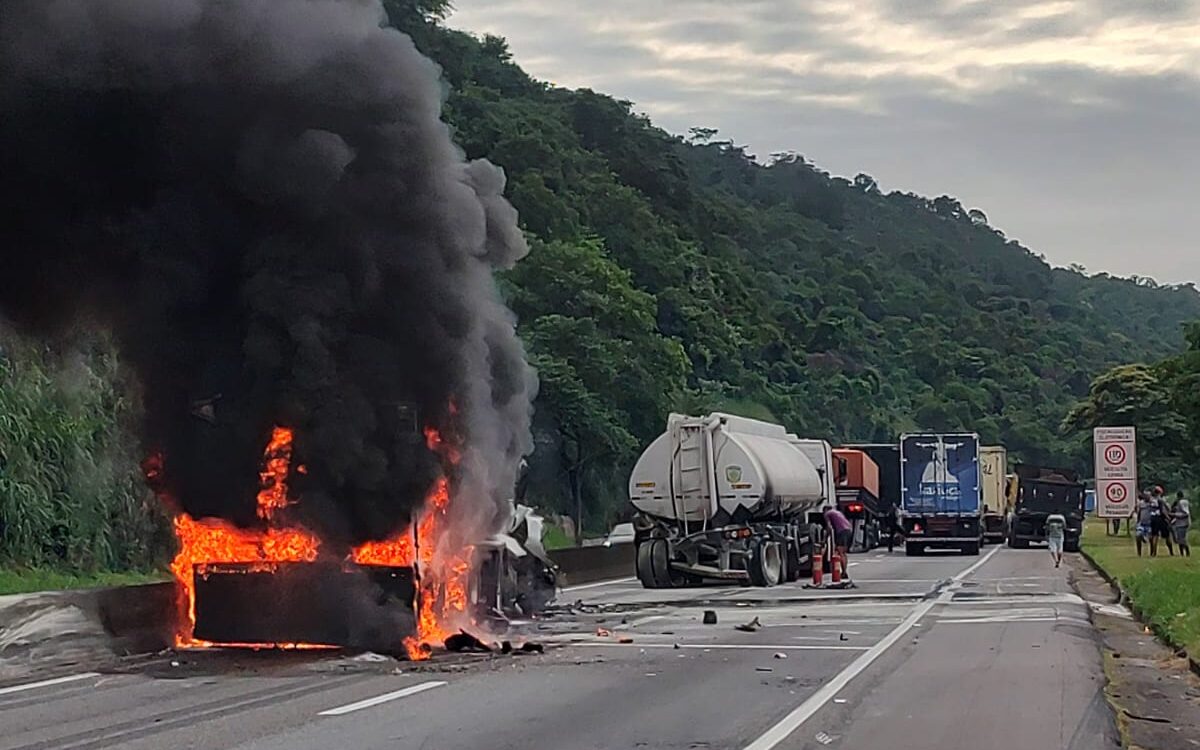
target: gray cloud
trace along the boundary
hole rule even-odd
[[[1012,0],[1002,5],[974,0],[758,0],[735,5],[707,0],[615,0],[599,6],[571,0],[547,4],[524,0],[459,0],[451,25],[508,37],[518,61],[535,75],[565,86],[587,86],[630,100],[663,127],[681,133],[694,126],[719,127],[724,135],[760,154],[796,150],[835,174],[872,173],[885,188],[950,195],[986,211],[993,223],[1057,264],[1080,263],[1095,271],[1148,275],[1170,282],[1200,281],[1200,253],[1195,251],[1189,217],[1200,192],[1200,78],[1200,7],[1184,0],[1133,3],[1116,0]]]

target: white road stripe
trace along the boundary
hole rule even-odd
[[[100,673],[88,672],[31,683],[0,688],[0,695],[5,695],[84,680],[100,677]]]
[[[677,644],[679,649],[748,650],[793,651],[867,651],[869,646],[819,645],[808,645],[796,644],[778,645],[756,644],[708,644],[700,643],[690,644],[682,643],[678,644],[670,643],[640,643],[636,642],[625,644],[615,642],[603,642],[568,644],[577,647],[587,647],[598,646],[603,647],[675,649]]]
[[[630,583],[636,581],[636,576],[618,579],[598,582],[568,587],[561,589],[562,593],[584,590],[606,586]]]
[[[446,685],[445,681],[431,681],[410,686],[406,688],[339,707],[320,712],[319,716],[338,716],[369,708],[388,702],[410,696],[432,689]]]
[[[951,592],[947,590],[935,600],[923,602],[917,605],[907,617],[881,640],[861,655],[832,679],[761,736],[746,746],[745,750],[772,750],[789,736],[834,697],[911,629],[939,603],[949,599]],[[992,558],[1000,548],[996,547],[971,566],[954,576],[952,582],[960,582]]]

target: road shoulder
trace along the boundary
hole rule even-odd
[[[1161,750],[1193,750],[1200,745],[1200,679],[1192,672],[1186,655],[1177,654],[1163,644],[1118,601],[1119,595],[1090,562],[1081,556],[1070,556],[1072,560],[1073,583],[1078,594],[1088,603],[1090,615],[1100,637],[1107,682],[1105,694],[1116,716],[1125,747]]]

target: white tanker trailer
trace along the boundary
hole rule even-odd
[[[630,500],[639,512],[635,519],[638,577],[646,588],[662,588],[714,579],[746,581],[762,587],[795,580],[811,572],[813,547],[822,540],[822,511],[836,500],[831,447],[825,441],[800,439],[779,425],[721,413],[700,417],[670,414],[666,431],[645,448],[630,477]]]

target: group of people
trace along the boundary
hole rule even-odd
[[[1135,511],[1136,522],[1135,535],[1138,556],[1143,555],[1143,546],[1148,546],[1149,556],[1156,557],[1160,538],[1165,544],[1171,556],[1175,554],[1173,543],[1178,546],[1182,556],[1190,556],[1190,547],[1188,541],[1188,533],[1191,521],[1190,506],[1182,491],[1178,492],[1175,501],[1169,504],[1166,499],[1164,489],[1159,485],[1149,491],[1143,490],[1139,496]]]

